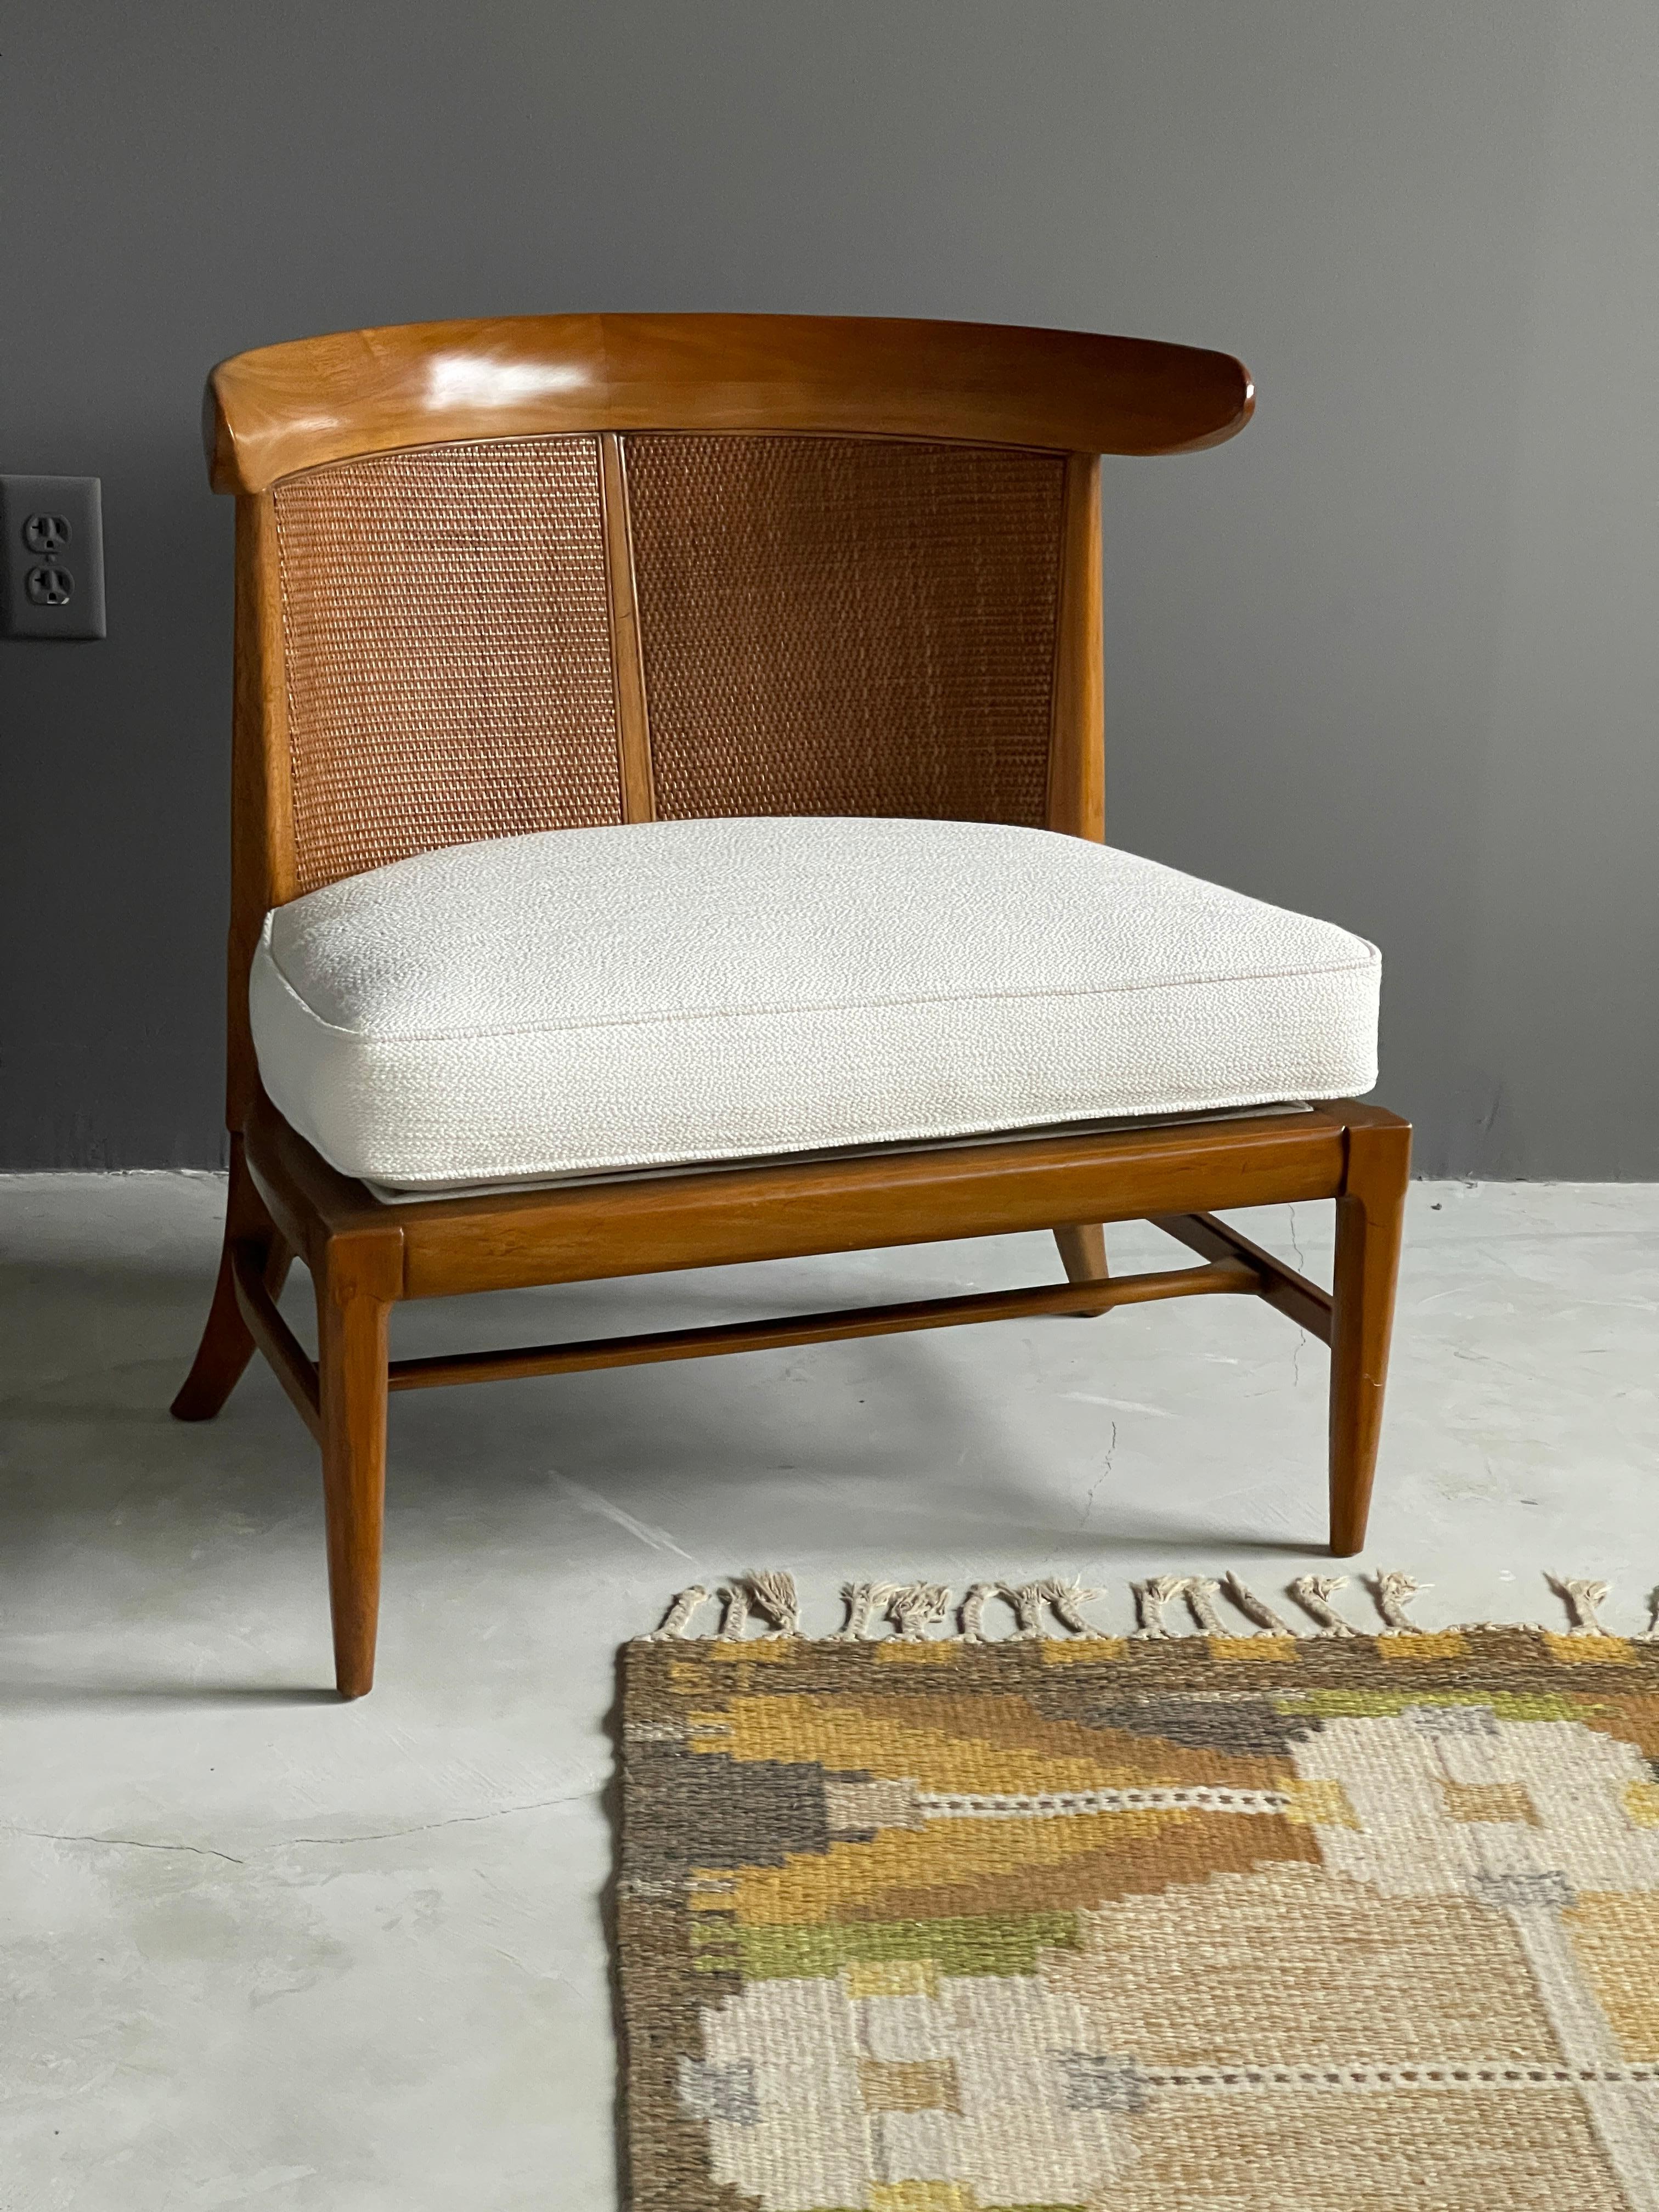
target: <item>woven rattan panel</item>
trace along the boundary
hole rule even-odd
[[[1039,824],[1044,820],[1064,463],[1050,454],[861,439],[651,434],[629,437],[626,450],[657,809],[662,817],[751,814],[889,814]]]
[[[276,487],[298,891],[450,843],[622,818],[597,441],[569,438],[456,445],[363,459],[289,479]]]

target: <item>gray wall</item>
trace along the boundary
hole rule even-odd
[[[503,311],[643,307],[930,314],[1116,330],[1221,345],[1250,362],[1262,395],[1255,424],[1218,453],[1108,466],[1109,803],[1116,842],[1365,932],[1386,951],[1383,1098],[1416,1117],[1429,1172],[1599,1177],[1659,1176],[1659,913],[1656,899],[1659,351],[1659,11],[1642,0],[147,0],[11,11],[0,67],[5,207],[0,465],[104,477],[111,635],[100,647],[0,647],[1,1164],[28,1167],[210,1163],[219,1156],[231,512],[205,490],[195,427],[202,372],[232,350],[341,326]]]

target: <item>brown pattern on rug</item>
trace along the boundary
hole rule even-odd
[[[1487,1629],[1363,1636],[969,1641],[641,1640],[624,1655],[624,1827],[619,1914],[635,2212],[1659,2212],[1659,1645],[1589,1634]]]

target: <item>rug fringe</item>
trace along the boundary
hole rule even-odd
[[[1552,1574],[1547,1579],[1566,1608],[1570,1620],[1570,1635],[1605,1638],[1608,1633],[1598,1618],[1597,1608],[1609,1595],[1609,1585],[1603,1580],[1564,1578]]]
[[[1319,1625],[1312,1631],[1299,1631],[1299,1634],[1322,1638],[1351,1638],[1359,1633],[1329,1602],[1334,1595],[1347,1586],[1349,1579],[1346,1576],[1307,1575],[1297,1578],[1289,1585],[1289,1593]]]
[[[933,1583],[849,1582],[841,1589],[846,1619],[824,1641],[985,1643],[1042,1639],[1051,1615],[1060,1640],[1101,1640],[1112,1633],[1085,1619],[1083,1606],[1109,1593],[1048,1577],[1025,1583],[975,1581],[954,1606],[951,1586]],[[1231,1641],[1255,1638],[1311,1640],[1434,1634],[1409,1616],[1407,1607],[1427,1585],[1396,1569],[1362,1577],[1380,1617],[1381,1629],[1359,1628],[1332,1603],[1351,1580],[1345,1575],[1307,1574],[1292,1580],[1287,1589],[1312,1625],[1296,1627],[1231,1571],[1221,1577],[1167,1574],[1130,1583],[1138,1619],[1130,1640],[1170,1640],[1188,1632],[1170,1628],[1166,1608],[1183,1599],[1199,1638]],[[694,1583],[675,1595],[659,1626],[641,1641],[800,1641],[800,1601],[794,1576],[782,1570],[750,1570],[712,1590]],[[1610,1594],[1606,1581],[1548,1574],[1544,1578],[1564,1605],[1568,1638],[1611,1639],[1598,1611]],[[1659,1588],[1649,1598],[1650,1623],[1629,1641],[1659,1643]],[[1000,1634],[987,1630],[986,1611],[997,1600],[1007,1607],[1012,1620]],[[1216,1601],[1223,1596],[1249,1626],[1236,1631],[1224,1620]],[[712,1598],[720,1607],[717,1626],[700,1629],[693,1626]],[[1457,1629],[1540,1628],[1538,1623],[1457,1623]],[[754,1635],[749,1626],[755,1615],[768,1624]],[[953,1616],[956,1626],[936,1634]]]
[[[1296,1633],[1290,1624],[1247,1586],[1234,1571],[1229,1571],[1222,1583],[1231,1601],[1245,1617],[1256,1623],[1261,1632],[1275,1637],[1291,1637]]]

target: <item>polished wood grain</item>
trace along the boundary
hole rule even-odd
[[[599,439],[606,544],[606,562],[617,700],[624,818],[631,823],[655,819],[656,811],[638,603],[626,483],[626,460],[621,439],[608,432]]]
[[[262,1197],[309,1263],[319,1238],[385,1225],[401,1247],[401,1297],[416,1298],[1067,1226],[1074,1221],[1133,1219],[1202,1210],[1193,1192],[1209,1191],[1212,1206],[1240,1207],[1335,1197],[1343,1184],[1346,1106],[1178,1127],[989,1141],[935,1150],[720,1170],[386,1205],[324,1161],[261,1095],[248,1121],[246,1160]]]
[[[1304,1115],[1186,1129],[1175,1141],[1164,1131],[997,1143],[922,1152],[680,1176],[515,1194],[482,1203],[451,1200],[393,1207],[404,1243],[404,1296],[412,1298],[914,1243],[1050,1229],[1056,1225],[1330,1197],[1341,1187],[1343,1127],[1334,1117]]]
[[[213,488],[227,492],[262,492],[280,477],[346,457],[452,441],[634,429],[764,429],[953,440],[1098,453],[1152,454],[1190,450],[1222,441],[1245,426],[1254,402],[1249,373],[1231,356],[1196,348],[1090,333],[957,323],[781,316],[585,314],[453,322],[348,331],[260,349],[222,362],[209,377],[203,424]]]
[[[1236,1259],[1255,1269],[1261,1283],[1261,1295],[1267,1304],[1328,1346],[1331,1339],[1332,1296],[1227,1224],[1206,1212],[1181,1216],[1153,1216],[1154,1225],[1210,1260]]]
[[[232,758],[231,888],[228,999],[228,1126],[240,1129],[258,1077],[249,1027],[246,980],[266,913],[295,896],[295,873],[279,562],[273,507],[268,495],[238,498],[235,513],[234,625]]]
[[[1321,1292],[1223,1224],[1204,1232],[1209,1210],[1350,1196],[1352,1123],[1363,1132],[1357,1158],[1362,1201],[1340,1233],[1332,1431],[1333,1541],[1353,1549],[1361,1542],[1381,1406],[1377,1345],[1386,1355],[1389,1219],[1395,1255],[1409,1127],[1381,1111],[1346,1101],[1306,1113],[1076,1138],[1030,1139],[908,1154],[385,1206],[327,1164],[260,1097],[246,1128],[249,1173],[282,1231],[326,1278],[336,1250],[371,1239],[377,1248],[376,1293],[351,1332],[319,1326],[325,1452],[335,1469],[327,1493],[338,1680],[345,1694],[360,1694],[371,1676],[384,1460],[384,1395],[395,1382],[388,1362],[376,1416],[374,1382],[386,1360],[385,1310],[392,1300],[998,1233],[1103,1220],[1153,1218],[1214,1260],[1211,1267],[1173,1271],[1145,1291],[1133,1278],[1109,1278],[1085,1302],[1074,1281],[957,1318],[1006,1318],[1019,1311],[1096,1312],[1141,1299],[1221,1290],[1255,1292],[1319,1332]],[[808,1316],[605,1346],[554,1346],[463,1357],[459,1366],[399,1362],[395,1388],[677,1357],[836,1336],[946,1325],[922,1303],[912,1314]],[[1095,1281],[1086,1231],[1079,1255]]]
[[[1097,842],[1104,841],[1104,738],[1103,619],[1098,456],[1078,453],[1067,459],[1063,499],[1060,597],[1052,699],[1047,820],[1049,828]]]
[[[257,1249],[262,1283],[272,1299],[279,1295],[291,1265],[295,1247],[279,1233],[249,1170],[243,1137],[239,1132],[232,1135],[224,1242],[207,1323],[191,1370],[169,1408],[173,1417],[186,1422],[212,1419],[222,1408],[253,1356],[257,1343],[242,1312],[237,1286],[237,1252]]]
[[[1364,1547],[1380,1437],[1410,1164],[1410,1126],[1380,1109],[1358,1107],[1349,1119],[1344,1185],[1337,1203],[1329,1405],[1330,1548],[1339,1557],[1352,1556]]]
[[[1347,1552],[1362,1541],[1377,1442],[1410,1132],[1395,1115],[1351,1102],[1240,1120],[1034,1138],[387,1206],[321,1158],[264,1096],[247,1026],[247,968],[267,911],[295,896],[282,580],[270,487],[287,475],[353,457],[456,441],[585,433],[599,437],[609,617],[625,813],[633,821],[653,815],[648,694],[640,643],[624,431],[674,429],[928,440],[1032,448],[1065,457],[1046,807],[1049,829],[1098,841],[1104,832],[1099,454],[1186,451],[1232,436],[1249,418],[1254,395],[1241,364],[1217,352],[1121,338],[984,325],[772,317],[586,316],[513,319],[343,333],[236,356],[210,378],[204,419],[214,484],[238,495],[228,1115],[234,1139],[225,1251],[202,1348],[173,1409],[186,1419],[215,1413],[258,1347],[321,1441],[337,1680],[343,1695],[361,1696],[374,1680],[389,1392],[1049,1314],[1080,1314],[1194,1294],[1255,1294],[1332,1345],[1330,1492],[1333,1545]],[[1036,1230],[1053,1231],[1067,1280],[1038,1288],[568,1344],[392,1362],[387,1318],[395,1301]],[[1218,1209],[1334,1199],[1339,1219],[1335,1289],[1330,1297],[1217,1218]],[[1101,1223],[1153,1218],[1205,1264],[1124,1278],[1109,1274]],[[307,1266],[317,1296],[319,1357],[309,1360],[275,1302],[291,1257]]]
[[[1109,1274],[1103,1224],[1096,1224],[1055,1227],[1054,1236],[1067,1279],[1073,1285],[1091,1285],[1106,1280]],[[1109,1310],[1110,1302],[1085,1301],[1072,1310],[1085,1313],[1100,1313]]]
[[[828,1311],[769,1320],[556,1345],[393,1361],[389,1375],[393,1390],[572,1372],[756,1351],[1046,1315],[1073,1315],[1079,1308],[1068,1285]],[[1088,1310],[1198,1295],[1254,1295],[1261,1281],[1253,1269],[1231,1263],[1122,1276],[1101,1287]]]
[[[1104,698],[1103,572],[1099,456],[1073,453],[1066,461],[1062,510],[1060,590],[1052,696],[1047,819],[1048,828],[1096,842],[1104,842]],[[1103,1230],[1098,1224],[1056,1230],[1056,1242],[1069,1279],[1077,1283],[1103,1278],[1108,1272]]]
[[[313,1437],[321,1442],[320,1389],[317,1364],[310,1359],[278,1309],[266,1279],[261,1251],[252,1242],[240,1242],[228,1248],[236,1304],[252,1340],[262,1352]]]
[[[373,1685],[380,1585],[388,1393],[389,1314],[398,1293],[398,1252],[394,1238],[374,1231],[357,1231],[331,1237],[316,1279],[321,1434],[328,1566],[337,1686],[347,1699],[364,1695]]]
[[[249,1171],[271,1217],[314,1276],[321,1267],[330,1242],[337,1236],[382,1229],[398,1243],[400,1276],[403,1208],[388,1207],[374,1199],[360,1182],[340,1174],[285,1121],[261,1090],[257,1095],[248,1118],[246,1153]]]

